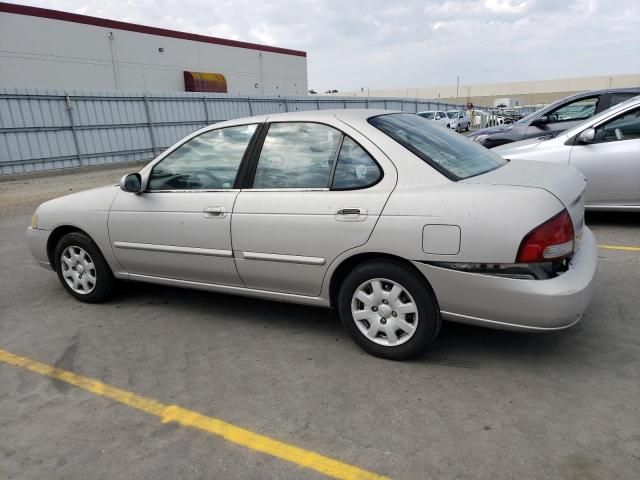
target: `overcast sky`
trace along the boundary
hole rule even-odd
[[[399,88],[456,84],[456,76],[460,75],[462,84],[468,84],[628,73],[640,73],[640,0],[323,0],[275,0],[259,1],[237,0],[27,0],[20,3],[202,34],[303,50],[308,54],[309,88],[351,90],[365,88]]]

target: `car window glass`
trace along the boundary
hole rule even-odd
[[[448,117],[452,119],[458,118],[459,114],[458,112],[454,111],[451,111],[447,112]]]
[[[434,118],[434,112],[421,112],[423,113],[419,113],[418,115],[430,120]]]
[[[313,123],[275,123],[270,125],[259,157],[253,188],[328,188],[329,180],[336,154],[339,141],[342,135],[338,130],[325,125]]]
[[[556,109],[548,114],[549,123],[553,123],[567,121],[574,121],[586,119],[591,117],[595,114],[599,98],[600,97],[593,97],[589,98],[583,98],[562,106]]]
[[[596,128],[595,142],[611,142],[638,139],[640,139],[640,108],[633,109]]]
[[[338,189],[361,188],[374,184],[379,180],[381,173],[378,166],[365,150],[349,137],[344,137],[338,158],[332,185],[332,188]]]
[[[484,173],[506,164],[506,160],[482,146],[448,129],[442,128],[416,115],[410,114],[386,114],[369,119],[369,123],[402,145],[434,168],[453,180],[459,180]]]
[[[628,92],[624,93],[611,93],[610,96],[610,102],[609,107],[616,105],[622,102],[638,96],[640,93],[636,92]]]
[[[229,189],[233,188],[239,167],[246,149],[258,125],[253,124],[219,129],[206,132],[184,143],[166,157],[152,169],[147,188],[151,190],[200,190]]]

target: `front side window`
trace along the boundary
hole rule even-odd
[[[410,114],[388,114],[375,117],[369,119],[369,123],[399,143],[440,172],[452,180],[460,180],[491,171],[507,163],[507,161],[491,151],[464,137],[447,129],[443,129],[416,115]]]
[[[640,108],[636,108],[617,117],[596,128],[596,133],[594,141],[598,143],[640,139]]]
[[[350,138],[345,136],[341,146],[335,170],[332,186],[333,189],[348,189],[363,188],[377,183],[381,176],[381,171],[376,163],[363,148]]]
[[[253,124],[219,129],[206,132],[184,143],[153,167],[150,176],[147,189],[152,191],[165,190],[208,190],[229,189],[233,188],[239,167],[247,147],[258,125]]]
[[[255,189],[290,188],[328,188],[333,165],[342,133],[331,127],[321,124],[296,122],[298,123],[274,123],[270,125],[258,161],[253,185]]]
[[[591,117],[595,114],[599,99],[599,97],[592,97],[590,98],[583,98],[562,106],[548,114],[549,123],[553,123],[567,121],[575,121],[587,119]]]

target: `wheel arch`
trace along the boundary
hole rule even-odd
[[[361,252],[344,259],[336,266],[331,275],[329,283],[329,300],[331,308],[335,308],[337,304],[340,287],[347,276],[352,270],[363,263],[378,260],[383,260],[392,261],[403,266],[416,274],[430,291],[437,304],[437,298],[433,289],[428,280],[420,270],[410,261],[402,257],[392,254],[380,252]]]
[[[57,245],[61,238],[70,233],[78,232],[83,234],[90,238],[95,243],[91,236],[84,230],[76,226],[70,225],[62,225],[55,228],[51,233],[47,241],[47,256],[52,267],[52,268],[56,269],[57,267],[56,259],[54,254]]]

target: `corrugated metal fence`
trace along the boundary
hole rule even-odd
[[[0,88],[0,174],[5,175],[28,172],[116,163],[150,159],[187,134],[205,125],[239,117],[289,111],[352,108],[375,108],[399,110],[413,113],[418,111],[439,109],[443,110],[454,109],[454,105],[419,99],[344,97],[235,97],[213,94],[171,93],[152,93],[95,92]]]

